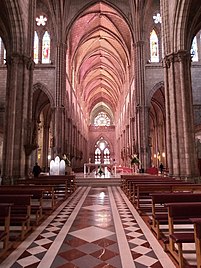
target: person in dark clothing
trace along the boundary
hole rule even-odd
[[[162,163],[161,163],[159,167],[161,173],[162,175],[163,171],[164,167]]]
[[[36,161],[34,168],[33,166],[33,171],[32,172],[34,175],[34,177],[38,177],[42,170],[41,169],[37,162]]]

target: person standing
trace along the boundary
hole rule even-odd
[[[159,167],[161,175],[163,172],[164,167],[162,163],[161,163]]]
[[[34,175],[34,177],[38,177],[42,170],[41,169],[37,162],[36,161],[34,168],[33,166],[33,171],[32,172]]]

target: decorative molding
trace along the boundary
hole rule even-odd
[[[184,62],[188,63],[189,62],[190,64],[191,60],[191,55],[189,51],[185,50],[179,50],[181,51],[175,52],[165,56],[162,62],[163,62],[163,68],[170,68],[171,64],[175,63],[176,62]]]
[[[17,53],[13,53],[11,56],[7,56],[6,61],[6,65],[19,64],[25,65],[28,70],[34,70],[35,64],[31,57],[28,57],[28,56]]]

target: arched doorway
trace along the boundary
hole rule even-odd
[[[160,163],[162,162],[165,168],[167,169],[166,144],[166,128],[165,123],[166,119],[165,114],[165,99],[164,86],[159,84],[152,97],[151,98],[150,108],[149,113],[149,144],[151,160],[151,165],[157,167],[159,167]]]
[[[53,142],[52,123],[52,113],[51,108],[50,101],[48,97],[45,92],[41,89],[43,85],[38,85],[34,87],[37,88],[34,92],[33,95],[33,110],[32,108],[33,114],[32,118],[33,130],[33,144],[35,144],[35,146],[36,150],[33,151],[31,157],[31,163],[32,167],[35,162],[37,162],[42,167],[43,171],[47,171],[49,166],[49,162],[52,157],[53,152],[52,151],[53,146],[54,146]]]

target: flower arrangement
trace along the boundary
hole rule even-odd
[[[66,154],[63,155],[63,159],[65,162],[66,166],[70,166],[69,167],[71,166],[71,162],[67,156],[66,155]]]
[[[133,154],[135,155],[131,155],[130,159],[131,157],[131,165],[140,164],[140,161],[137,155],[138,154]]]

